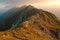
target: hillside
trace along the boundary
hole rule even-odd
[[[19,20],[18,21],[19,25],[16,27],[11,27],[11,29],[4,31],[0,31],[0,40],[60,40],[60,20],[53,14],[49,12],[45,11],[41,9],[38,9],[30,5],[28,6],[24,6],[26,7],[21,10],[23,11],[16,11],[15,13],[19,14]]]

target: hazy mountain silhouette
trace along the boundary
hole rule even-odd
[[[7,19],[6,16],[4,22],[2,22],[0,23],[1,27],[0,25],[0,32],[1,30],[0,35],[0,40],[9,40],[7,39],[12,40],[60,40],[60,20],[53,14],[49,12],[45,11],[41,9],[38,9],[30,5],[26,6],[22,6],[21,8],[16,8],[18,9],[14,8],[13,12],[11,9],[11,15],[9,11],[5,13],[7,14],[3,15],[5,16],[5,15],[9,17]],[[8,16],[8,14],[9,14],[9,15]],[[8,25],[8,26],[7,27],[7,25]],[[2,28],[2,26],[3,26],[3,27]],[[8,29],[9,29],[9,30],[8,31]]]

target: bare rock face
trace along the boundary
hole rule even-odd
[[[22,11],[18,11],[15,13],[19,14],[19,20],[17,21],[19,25],[15,27],[13,25],[9,30],[3,31],[1,31],[0,34],[0,40],[60,40],[60,22],[58,18],[57,20],[57,17],[53,14],[49,12],[39,9],[32,7],[34,6],[28,5],[30,6],[25,6],[25,9],[24,7]]]

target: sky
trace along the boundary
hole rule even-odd
[[[60,17],[60,0],[0,0],[0,12],[6,11],[8,9],[14,7],[19,7],[23,5],[31,5],[36,7],[37,8],[49,11],[49,12],[54,13],[59,19]]]

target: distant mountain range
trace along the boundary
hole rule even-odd
[[[0,32],[1,30],[0,35],[0,40],[9,40],[7,39],[12,40],[60,40],[60,20],[53,14],[49,12],[45,11],[41,9],[38,9],[30,5],[27,6],[25,5],[19,8],[13,8],[4,13],[0,16]]]

